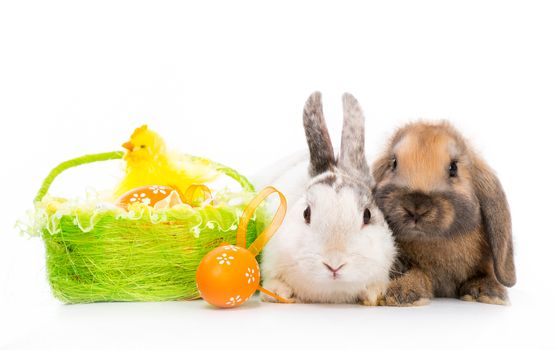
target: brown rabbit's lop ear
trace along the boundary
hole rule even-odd
[[[340,152],[338,164],[341,168],[349,172],[356,171],[365,178],[370,177],[370,173],[365,154],[365,119],[359,103],[352,94],[346,93],[343,96],[343,126]]]
[[[335,158],[332,144],[323,114],[323,110],[320,92],[314,92],[308,99],[305,105],[303,113],[303,120],[305,132],[310,154],[310,163],[309,174],[313,177],[327,171],[332,170],[335,165]]]
[[[384,177],[389,169],[391,168],[392,164],[392,160],[390,155],[388,154],[384,154],[379,158],[374,161],[372,167],[372,173],[373,177],[377,183],[381,182]]]
[[[388,171],[392,166],[393,156],[392,152],[392,148],[401,140],[405,133],[406,127],[398,129],[393,136],[389,141],[385,152],[377,159],[373,162],[372,169],[372,174],[377,183],[381,182]]]
[[[492,251],[494,266],[494,270],[497,280],[502,284],[508,287],[512,286],[516,283],[516,279],[513,252],[512,233],[511,218],[509,208],[504,191],[498,179],[491,169],[480,159],[475,159],[473,163],[473,180],[477,197],[480,204],[483,223],[486,236]]]

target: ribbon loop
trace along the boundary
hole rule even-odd
[[[185,192],[184,195],[184,199],[183,197],[184,202],[192,206],[193,206],[193,202],[198,191],[202,191],[203,197],[203,201],[205,201],[212,198],[212,194],[210,190],[206,185],[200,184],[194,184],[190,186],[189,186]]]
[[[279,196],[280,202],[278,209],[271,222],[247,249],[255,256],[257,256],[266,244],[276,232],[282,223],[285,217],[287,209],[287,202],[285,196],[279,191],[272,186],[268,186],[261,191],[246,207],[239,221],[237,234],[236,245],[242,247],[246,248],[246,240],[247,226],[257,208],[267,197],[274,193],[275,193]]]
[[[273,187],[269,186],[261,191],[245,208],[239,222],[236,240],[236,245],[245,248],[246,244],[247,226],[256,210],[265,199],[272,194],[275,193],[279,196],[280,202],[279,206],[271,222],[247,249],[253,256],[257,256],[276,232],[282,223],[285,217],[287,209],[287,202],[285,196],[279,191]],[[293,302],[278,295],[260,286],[257,289],[261,292],[266,294],[274,298],[281,303],[289,303]]]

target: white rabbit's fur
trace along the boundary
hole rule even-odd
[[[298,302],[353,303],[359,302],[369,305],[377,305],[379,297],[387,288],[390,270],[395,256],[395,245],[390,231],[371,194],[373,181],[365,161],[363,169],[352,169],[341,163],[331,164],[330,169],[310,177],[307,170],[313,163],[298,160],[289,170],[275,179],[274,185],[283,191],[287,198],[289,207],[284,223],[264,250],[261,268],[265,287],[281,296]],[[363,225],[363,213],[367,207],[371,213],[371,222]],[[313,94],[308,102],[320,104],[320,95]],[[304,211],[309,206],[311,211],[309,224],[305,221]],[[346,95],[344,102],[358,103],[351,95]],[[335,268],[343,265],[335,275],[325,264]],[[276,301],[271,297],[262,295],[264,301]],[[328,138],[323,119],[321,127]],[[353,120],[345,116],[345,123]],[[352,142],[365,142],[361,139]]]

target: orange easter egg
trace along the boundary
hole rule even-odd
[[[252,296],[259,286],[260,278],[260,272],[258,264],[255,258],[247,249],[231,245],[227,245],[218,247],[207,254],[202,260],[196,272],[197,287],[203,299],[214,306],[222,308],[229,308],[239,306]]]
[[[179,196],[173,188],[167,186],[155,185],[150,186],[144,186],[133,189],[125,193],[116,201],[116,205],[126,209],[131,205],[137,203],[142,203],[154,207],[164,207],[166,208],[181,203]]]

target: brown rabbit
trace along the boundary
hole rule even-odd
[[[464,300],[498,304],[506,304],[508,300],[506,288],[514,285],[516,281],[513,254],[510,213],[504,192],[497,178],[489,167],[470,147],[460,134],[448,122],[434,123],[417,122],[407,125],[396,132],[382,157],[376,161],[373,167],[373,174],[377,182],[375,193],[377,202],[394,234],[400,254],[393,278],[382,304],[402,306],[425,304],[433,297],[458,297]]]

